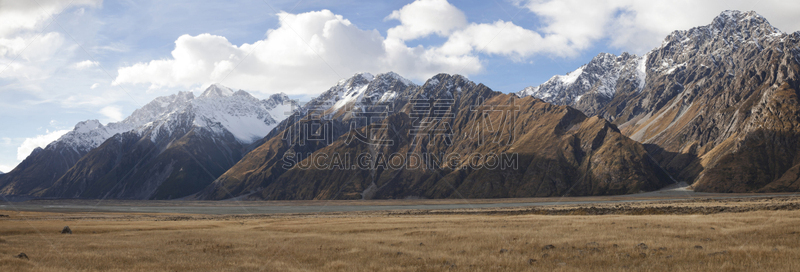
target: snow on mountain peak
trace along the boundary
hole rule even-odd
[[[393,72],[379,73],[375,76],[369,73],[358,73],[349,78],[338,81],[337,84],[310,101],[303,106],[300,110],[301,114],[306,114],[310,111],[325,113],[326,116],[333,116],[342,109],[355,110],[367,104],[374,103],[390,103],[398,97],[396,90],[417,86],[411,81]]]
[[[128,117],[120,123],[120,127],[124,125],[125,132],[165,117],[171,113],[181,110],[188,105],[191,100],[195,99],[193,92],[179,92],[179,93],[167,96],[158,97],[144,106],[136,110]],[[113,124],[109,124],[111,127]]]
[[[211,85],[202,93],[200,97],[225,97],[230,96],[234,94],[233,90],[220,84],[216,83]]]
[[[269,103],[264,103],[246,92],[238,90],[237,95],[230,94],[221,96],[213,95],[203,95],[191,101],[192,107],[189,108],[194,116],[193,126],[207,129],[220,135],[224,134],[223,129],[228,131],[241,143],[248,144],[264,137],[275,127],[280,120],[276,120],[269,112],[274,108],[268,108]],[[218,86],[214,89],[221,90]]]
[[[376,78],[388,80],[396,80],[401,82],[407,86],[416,86],[412,81],[405,78],[394,72],[390,71],[390,72],[379,74],[376,77]]]
[[[180,121],[187,117],[194,118],[191,125],[198,128],[205,129],[220,135],[228,131],[241,143],[248,144],[265,136],[282,120],[287,116],[284,112],[290,112],[296,109],[296,102],[290,101],[285,94],[276,94],[266,100],[260,100],[244,91],[234,92],[229,88],[214,83],[200,97],[196,97],[190,92],[180,92],[176,94],[156,98],[144,106],[136,110],[122,122],[110,123],[104,126],[97,120],[89,120],[78,123],[73,130],[63,135],[56,141],[48,145],[47,148],[67,148],[82,152],[87,152],[97,147],[116,134],[133,131],[140,135],[151,130],[151,141],[156,141],[160,136],[171,135],[176,125],[182,125]]]
[[[78,132],[79,133],[86,133],[92,130],[97,129],[103,127],[103,126],[99,121],[95,119],[96,120],[89,120],[80,122],[74,127],[74,131]]]
[[[522,98],[524,97],[531,96],[538,91],[539,87],[540,86],[529,86],[520,91],[516,93],[515,93],[518,97]]]
[[[554,76],[555,79],[560,81],[563,84],[569,85],[574,83],[582,73],[585,66],[581,66],[583,67],[580,67],[574,71],[570,72],[565,75],[560,75]]]
[[[760,34],[783,33],[780,30],[770,24],[766,18],[753,11],[744,12],[736,10],[726,10],[713,19],[711,25],[705,27],[711,27],[721,32],[727,32],[724,30],[728,29],[732,31],[743,32],[769,32],[767,33],[757,33]],[[724,33],[722,34],[730,35],[730,33]]]
[[[755,20],[768,23],[764,17],[754,11],[745,11],[747,12],[736,10],[725,10],[720,13],[716,18],[715,16],[714,22],[719,22],[723,23],[728,22],[728,23],[733,22],[745,21],[750,20]]]
[[[340,80],[337,84],[321,94],[303,107],[302,111],[307,112],[308,110],[319,111],[326,111],[331,110],[336,111],[344,107],[348,104],[354,103],[361,100],[369,85],[375,78],[372,74],[364,72],[354,74],[352,77]]]
[[[346,87],[356,85],[360,85],[365,84],[371,82],[374,78],[374,76],[370,73],[365,72],[361,72],[353,75],[352,77],[339,80],[337,86],[342,86]]]
[[[363,78],[368,81],[372,81],[374,79],[374,75],[370,74],[372,73],[363,72],[362,73],[358,73],[354,76],[359,76]]]
[[[668,35],[656,50],[673,46],[680,46],[686,48],[685,50],[693,50],[704,44],[710,43],[714,43],[719,40],[724,41],[727,48],[738,48],[738,46],[747,43],[758,43],[765,39],[769,40],[781,37],[786,34],[770,24],[767,19],[753,11],[745,12],[733,10],[728,10],[723,12],[712,20],[711,24],[704,26],[695,27],[688,30],[677,30]]]
[[[645,57],[639,57],[626,53],[619,56],[607,53],[601,53],[596,56],[588,63],[565,75],[556,75],[541,85],[528,87],[516,93],[518,97],[534,96],[547,102],[562,105],[572,105],[589,93],[595,94],[609,99],[615,95],[617,82],[620,78],[628,78],[636,81],[640,87],[644,87],[644,80],[646,76]]]
[[[459,80],[465,82],[471,82],[466,76],[455,74],[452,75],[444,73],[440,73],[429,79],[425,82],[424,86],[429,89],[434,88],[441,84],[445,84],[445,88],[449,89],[456,84],[454,83]]]

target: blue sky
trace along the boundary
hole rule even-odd
[[[460,73],[497,91],[513,92],[542,83],[554,75],[569,73],[601,52],[642,54],[659,45],[662,38],[671,31],[707,24],[725,9],[755,10],[786,33],[800,30],[800,4],[789,1],[739,1],[529,0],[458,1],[434,0],[402,1],[276,1],[272,0],[212,1],[150,1],[52,0],[16,1],[0,0],[0,134],[0,171],[8,172],[37,146],[43,147],[81,121],[95,118],[104,123],[119,121],[155,97],[188,90],[198,94],[209,84],[218,82],[236,89],[245,89],[261,99],[273,93],[284,92],[297,99],[306,100],[356,72],[378,73],[394,71],[418,83],[439,72]]]

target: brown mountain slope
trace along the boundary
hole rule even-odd
[[[726,192],[736,192],[759,191],[763,192],[780,191],[800,191],[800,177],[797,172],[800,167],[800,146],[798,142],[800,138],[800,104],[798,100],[798,90],[785,81],[781,86],[768,89],[760,102],[753,110],[760,113],[748,119],[746,133],[731,136],[728,142],[718,146],[710,151],[703,159],[708,160],[717,159],[716,164],[700,175],[695,186],[696,190],[703,191]],[[727,153],[719,152],[718,149],[726,149],[731,151]]]
[[[800,46],[800,33],[785,34],[772,27],[764,18],[753,12],[726,12],[715,19],[711,25],[675,32],[666,38],[663,45],[647,55],[647,84],[643,91],[614,101],[625,105],[612,103],[603,114],[613,120],[625,134],[636,140],[647,144],[652,154],[679,179],[697,183],[695,187],[699,191],[738,192],[761,190],[790,190],[785,186],[763,186],[782,177],[785,172],[795,164],[798,118],[795,106],[799,79],[798,55]]]
[[[239,162],[195,196],[200,199],[223,199],[247,195],[262,189],[287,170],[282,167],[284,153],[311,153],[330,144],[338,137],[354,127],[363,127],[369,122],[378,122],[393,112],[399,111],[409,100],[409,93],[418,87],[393,72],[376,75],[373,80],[369,74],[357,74],[350,79],[344,80],[301,108],[294,114],[283,121],[269,134],[263,139],[257,142],[257,146]],[[349,103],[334,104],[334,100],[342,101],[343,99],[361,96],[361,102],[351,98]],[[353,119],[353,112],[359,112],[361,118]],[[383,100],[388,94],[394,94],[391,100]]]
[[[529,87],[517,94],[521,96],[531,95],[547,99],[564,98],[553,102],[572,106],[591,114],[596,114],[613,122],[629,137],[644,144],[654,158],[678,180],[694,183],[697,190],[721,192],[772,191],[796,191],[796,158],[798,136],[795,131],[798,124],[795,106],[800,58],[800,33],[786,34],[774,27],[763,17],[754,12],[724,11],[711,24],[673,33],[666,37],[662,45],[632,62],[623,56],[600,54],[588,64],[571,73],[569,77],[558,76],[537,87]],[[591,95],[598,85],[606,86],[604,94],[614,94],[608,99],[594,99]]]
[[[513,95],[496,93],[484,86],[465,81],[461,76],[438,75],[426,83],[412,100],[436,98],[454,100],[451,106],[420,111],[413,102],[372,129],[383,128],[368,141],[347,140],[367,133],[367,128],[349,132],[330,145],[311,154],[295,154],[306,157],[264,189],[260,195],[264,199],[343,199],[420,197],[431,198],[462,197],[466,198],[620,194],[658,189],[672,182],[668,176],[647,154],[642,146],[622,135],[613,125],[597,117],[588,118],[577,110],[564,106],[557,106],[532,98],[520,99]],[[433,123],[415,134],[414,129],[427,120]],[[442,160],[439,167],[431,166],[431,155]],[[359,165],[364,154],[370,154],[371,163]],[[410,158],[421,158],[424,166],[416,167]],[[391,139],[392,144],[378,144]],[[337,157],[345,161],[335,164]],[[509,164],[502,167],[503,159]]]

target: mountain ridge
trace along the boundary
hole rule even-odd
[[[144,137],[147,132],[151,134],[149,138],[154,144],[160,138],[169,138],[173,131],[170,126],[180,123],[180,114],[190,112],[197,117],[192,125],[206,129],[220,137],[224,137],[228,134],[232,135],[240,145],[250,144],[264,136],[280,121],[273,118],[270,113],[289,111],[297,106],[284,94],[276,94],[265,100],[259,100],[244,91],[235,92],[221,85],[212,85],[199,97],[195,97],[190,91],[159,97],[135,111],[122,121],[105,125],[96,120],[79,121],[75,128],[44,148],[38,148],[14,169],[0,179],[0,193],[7,194],[54,195],[45,192],[85,156],[116,135],[126,134],[130,137]],[[245,132],[235,130],[244,126],[248,127]]]
[[[288,139],[276,133],[260,147],[250,153],[196,197],[200,199],[219,199],[247,197],[257,199],[359,199],[420,197],[431,198],[454,197],[452,188],[445,186],[449,181],[468,186],[458,190],[468,197],[495,197],[612,194],[636,192],[656,189],[673,181],[646,154],[644,147],[620,134],[614,125],[596,118],[592,119],[569,107],[557,107],[537,99],[516,99],[512,96],[495,92],[482,84],[477,84],[460,75],[439,74],[426,81],[422,86],[411,86],[408,101],[396,106],[399,110],[359,128],[347,129],[334,125],[333,143],[310,142],[303,145],[286,145],[287,140],[298,141],[297,134],[304,135],[309,126],[300,126],[300,131]],[[515,177],[500,179],[517,185],[506,188],[497,184],[492,185],[493,190],[484,190],[490,183],[479,176],[502,174],[495,171],[482,172],[439,170],[387,170],[381,167],[347,170],[302,168],[315,162],[316,156],[331,157],[364,154],[414,154],[422,156],[431,154],[458,155],[467,156],[477,148],[487,152],[499,146],[483,146],[470,137],[462,135],[483,117],[475,113],[476,107],[498,107],[511,101],[524,101],[526,106],[536,106],[536,114],[528,113],[514,126],[541,128],[530,130],[537,132],[527,136],[529,145],[535,143],[534,153],[524,153],[524,163],[560,165],[557,170],[528,174],[516,171]],[[608,169],[626,172],[625,176],[643,178],[624,178],[610,179],[609,171],[589,166],[592,155],[578,155],[578,159],[560,159],[565,156],[560,146],[532,139],[562,139],[560,135],[583,121],[588,119],[586,135],[576,138],[569,136],[561,140],[568,154],[594,154],[602,146],[631,146],[625,150],[633,160],[615,160]],[[422,131],[424,136],[411,138],[413,120],[419,121],[420,116],[435,125]],[[419,103],[439,103],[434,101],[448,102],[450,106],[437,106],[438,110],[422,110]],[[575,184],[564,173],[585,173]],[[520,132],[492,131],[496,136],[509,137]],[[531,156],[541,151],[545,154],[556,153],[555,157],[536,158]],[[385,146],[372,146],[364,141],[398,143]],[[323,116],[348,116],[323,110]],[[629,171],[631,165],[640,165],[643,172]],[[577,144],[579,138],[599,144]],[[496,113],[487,115],[488,119],[502,119]],[[370,132],[376,129],[384,133],[370,137]],[[440,135],[444,131],[451,131],[451,137]],[[334,124],[338,118],[322,124]],[[525,178],[532,175],[537,177],[532,181]],[[281,132],[285,136],[290,127]],[[288,165],[286,160],[295,160]],[[450,165],[458,169],[463,166]],[[514,146],[518,149],[527,147]]]
[[[693,185],[698,191],[735,192],[797,190],[797,185],[766,185],[773,182],[789,182],[782,178],[796,163],[793,155],[768,154],[760,151],[766,147],[793,150],[798,150],[790,142],[797,137],[791,128],[799,123],[791,117],[794,111],[783,106],[795,103],[798,86],[799,42],[800,32],[787,34],[774,27],[763,17],[754,12],[724,11],[708,25],[674,31],[665,38],[661,45],[645,55],[646,71],[645,87],[640,90],[631,84],[620,82],[616,85],[617,93],[612,99],[593,103],[588,113],[596,114],[612,121],[626,135],[646,145],[655,158],[676,177]],[[753,158],[761,158],[759,164],[747,163],[744,158],[734,159],[737,153],[747,153]],[[773,163],[778,157],[782,158],[789,163]],[[754,143],[759,139],[773,139],[769,142]]]

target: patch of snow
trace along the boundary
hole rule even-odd
[[[585,67],[584,65],[576,70],[571,72],[566,75],[561,76],[563,75],[556,76],[558,80],[559,80],[564,84],[573,84],[583,72],[583,70]]]
[[[405,78],[393,72],[386,72],[388,73],[380,74],[376,77],[380,77],[384,76],[401,81],[404,84],[408,86],[413,86],[415,85],[412,81]]]
[[[426,84],[429,86],[434,86],[439,85],[440,82],[439,81],[437,78],[431,78]]]
[[[397,94],[394,92],[387,92],[383,94],[383,95],[379,100],[379,102],[388,102],[392,101],[396,98]]]
[[[342,97],[337,101],[333,105],[331,108],[333,111],[337,111],[342,108],[343,108],[347,105],[352,105],[360,101],[364,95],[369,85],[365,84],[349,91],[344,93]]]
[[[646,81],[647,72],[647,68],[646,66],[649,54],[646,54],[640,58],[637,63],[637,78],[639,81],[638,90],[640,91],[644,89]]]
[[[520,91],[516,93],[517,96],[521,98],[525,97],[530,96],[537,92],[539,88],[539,86],[529,86]]]
[[[362,77],[368,81],[370,81],[374,80],[375,77],[370,73],[362,72],[364,73],[359,73],[355,74]]]

